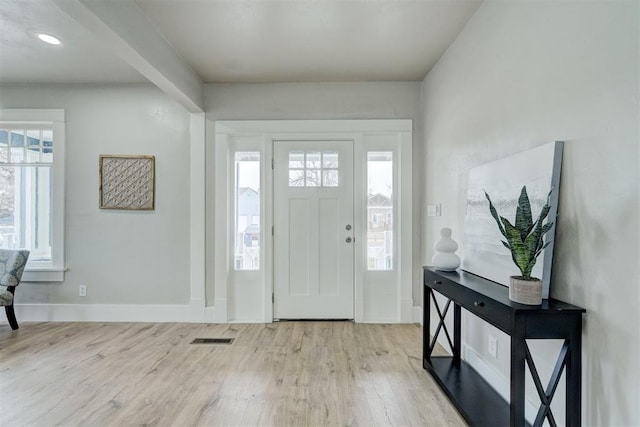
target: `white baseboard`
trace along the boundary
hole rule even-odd
[[[463,344],[462,356],[464,360],[480,374],[500,395],[504,399],[508,402],[510,401],[510,383],[509,378],[503,375],[494,367],[485,361],[477,352],[467,345]],[[525,417],[528,422],[532,424],[537,414],[538,409],[538,405],[528,398],[525,398]]]
[[[413,309],[413,323],[417,323],[421,325],[423,325],[423,310],[421,306],[414,306]]]
[[[228,323],[227,302],[227,298],[215,298],[215,305],[216,308],[215,313],[215,323]]]
[[[214,307],[205,307],[204,312],[204,323],[215,323],[216,315],[216,308]]]
[[[27,321],[80,322],[144,322],[165,323],[172,322],[195,323],[263,323],[265,320],[239,320],[231,321],[226,318],[226,310],[215,307],[202,307],[202,300],[192,300],[189,304],[181,305],[114,304],[15,304],[16,317],[19,323]],[[422,323],[422,307],[412,307],[410,321],[400,322],[396,319],[369,319],[361,321],[361,323]],[[7,324],[6,318],[0,315],[0,324]],[[222,304],[223,300],[216,300]]]
[[[477,352],[467,345],[463,343],[463,359],[481,375],[506,401],[510,401],[510,388],[509,379],[501,374],[497,369],[485,361]]]
[[[404,322],[401,322],[396,319],[386,319],[383,318],[379,319],[364,319],[356,323],[369,324],[400,324]]]
[[[422,307],[418,306],[414,306],[403,304],[402,312],[400,319],[395,318],[368,318],[360,319],[356,318],[356,323],[383,324],[404,324],[417,323],[422,324]]]
[[[195,323],[204,323],[205,307],[205,299],[191,299],[190,304],[190,322]]]
[[[26,321],[51,321],[74,322],[191,322],[192,316],[190,305],[145,305],[111,304],[15,304],[15,310],[18,323]],[[3,323],[7,323],[5,319],[2,319]]]
[[[411,297],[406,299],[400,299],[400,323],[413,323],[413,301]]]

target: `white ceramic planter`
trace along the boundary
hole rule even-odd
[[[532,305],[540,305],[542,302],[542,283],[539,279],[529,280],[523,280],[511,275],[510,279],[509,296],[510,300],[521,304]]]

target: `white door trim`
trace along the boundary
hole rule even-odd
[[[272,296],[273,292],[273,242],[271,231],[273,224],[273,178],[271,163],[274,140],[341,139],[354,141],[354,158],[361,160],[354,163],[354,202],[355,216],[365,209],[366,196],[358,197],[366,193],[366,171],[362,161],[369,149],[382,149],[374,143],[369,147],[369,141],[379,140],[381,136],[387,137],[397,154],[394,178],[397,182],[397,200],[398,218],[396,255],[400,261],[396,266],[396,286],[389,315],[377,316],[367,301],[366,268],[366,226],[357,220],[354,225],[357,255],[354,265],[355,289],[355,321],[362,322],[408,323],[412,321],[412,177],[411,160],[412,120],[271,120],[249,121],[215,121],[215,137],[211,142],[215,151],[215,174],[207,175],[215,177],[215,203],[208,203],[207,225],[215,230],[212,237],[207,231],[208,247],[213,248],[214,256],[208,256],[208,262],[214,263],[214,274],[207,278],[207,287],[213,288],[216,322],[271,322],[273,318]],[[260,150],[264,163],[262,181],[264,188],[261,195],[264,217],[262,223],[263,250],[260,289],[264,302],[261,313],[251,313],[252,317],[230,318],[228,309],[233,303],[236,311],[242,311],[242,301],[230,301],[229,278],[231,263],[229,257],[229,223],[231,219],[229,185],[230,140],[249,136],[261,139],[263,145]]]

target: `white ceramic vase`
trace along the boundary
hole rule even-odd
[[[445,227],[440,230],[441,237],[435,246],[436,253],[432,258],[432,264],[437,270],[448,271],[455,271],[460,265],[460,258],[454,253],[458,248],[458,244],[451,238],[452,230]]]

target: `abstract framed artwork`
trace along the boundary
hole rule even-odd
[[[520,274],[512,260],[510,251],[501,244],[503,238],[489,210],[489,204],[483,191],[489,194],[499,213],[503,214],[513,223],[521,188],[526,185],[534,218],[537,217],[551,190],[551,209],[547,218],[555,222],[545,237],[545,242],[551,242],[533,267],[532,276],[540,278],[543,283],[542,298],[549,299],[549,292],[553,254],[561,170],[563,141],[556,141],[470,169],[467,193],[467,207],[464,224],[464,237],[462,269],[469,272],[504,285],[509,286],[509,276]]]
[[[100,209],[147,210],[154,210],[155,172],[155,156],[137,155],[99,155],[99,205]]]

